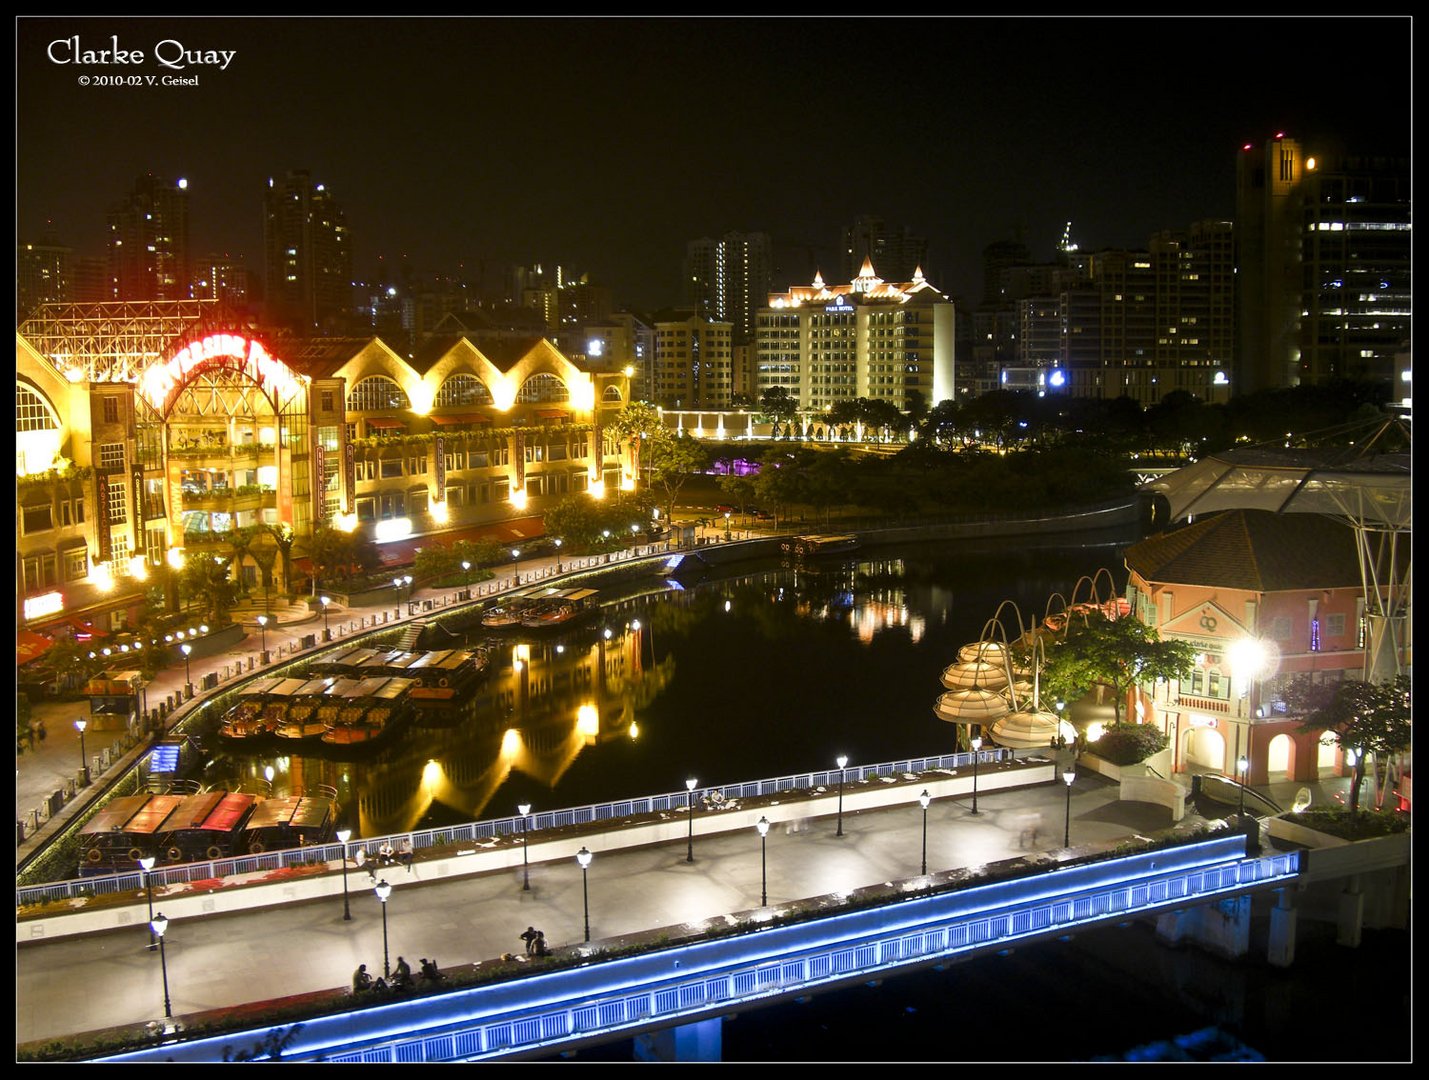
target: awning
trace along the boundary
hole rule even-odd
[[[76,633],[76,639],[82,641],[88,638],[100,639],[108,636],[107,632],[96,627],[88,621],[72,617],[68,622],[74,629]]]
[[[370,417],[365,420],[366,425],[371,428],[388,429],[401,428],[406,426],[404,421],[392,418],[382,417]]]
[[[494,539],[503,544],[522,542],[544,536],[544,518],[538,516],[409,537],[378,546],[383,566],[391,567],[407,565],[413,562],[417,550],[435,545],[448,546],[462,540]]]
[[[459,415],[433,415],[431,418],[434,423],[440,426],[448,426],[462,424],[489,424],[493,422],[489,416],[478,414],[461,414]]]
[[[55,643],[51,638],[26,630],[20,630],[17,635],[17,667],[37,659],[47,651]]]
[[[534,414],[539,418],[556,418],[565,419],[569,417],[569,413],[567,410],[551,409],[537,409]]]

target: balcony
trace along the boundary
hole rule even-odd
[[[1176,702],[1180,708],[1215,714],[1228,715],[1231,710],[1230,703],[1224,700],[1182,695],[1178,695]]]

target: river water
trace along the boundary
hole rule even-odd
[[[428,717],[371,758],[220,753],[207,782],[235,784],[272,772],[275,793],[326,783],[336,787],[355,835],[372,836],[511,815],[522,801],[544,809],[682,789],[687,776],[709,785],[830,767],[841,752],[857,764],[952,750],[952,729],[932,715],[941,672],[1008,599],[1023,619],[1041,619],[1052,596],[1105,569],[1122,590],[1124,536],[1088,536],[1055,542],[943,543],[876,547],[796,566],[774,560],[740,565],[738,574],[680,588],[657,577],[600,585],[604,608],[581,626],[552,636],[474,634],[493,654],[492,670],[461,710]],[[1149,927],[1139,924],[1024,950],[742,1015],[723,1024],[724,1060],[751,1062],[909,1061],[1036,1062],[1126,1060],[1409,1061],[1409,934],[1371,931],[1357,951],[1335,945],[1327,926],[1303,925],[1296,964],[1286,971],[1265,965],[1263,940],[1239,963],[1157,945]],[[631,1060],[630,1042],[579,1052],[577,1061]],[[1014,637],[1017,615],[1002,606],[1004,631]]]

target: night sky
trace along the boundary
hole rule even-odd
[[[240,252],[261,275],[262,191],[267,177],[306,167],[345,207],[359,277],[405,257],[418,272],[554,262],[614,288],[616,304],[648,309],[680,301],[680,262],[688,239],[731,231],[768,231],[776,248],[775,289],[808,281],[812,263],[836,273],[840,226],[869,213],[929,238],[928,277],[943,290],[977,301],[982,247],[1020,232],[1035,258],[1048,259],[1067,219],[1082,249],[1144,246],[1151,231],[1233,214],[1236,151],[1280,131],[1307,140],[1324,134],[1379,151],[1409,152],[1412,25],[1408,18],[857,18],[825,17],[520,19],[24,18],[17,20],[17,241],[38,241],[46,231],[81,254],[102,254],[105,212],[145,172],[189,179],[191,252]],[[48,44],[77,35],[83,49],[139,49],[143,64],[62,66],[47,59]],[[230,65],[163,69],[153,52],[234,49]],[[145,77],[144,86],[96,86],[100,76]],[[199,86],[159,86],[161,77],[198,75]]]

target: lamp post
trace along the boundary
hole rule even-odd
[[[79,733],[80,743],[81,764],[80,773],[82,786],[88,786],[90,779],[84,740],[84,735],[87,725],[87,720],[83,718],[75,719],[74,725]]]
[[[838,794],[838,811],[836,836],[843,837],[842,817],[844,773],[848,760],[847,755],[839,755],[836,759],[836,763],[840,771]]]
[[[1247,756],[1242,755],[1238,758],[1237,765],[1240,783],[1238,818],[1243,818],[1244,814],[1245,792],[1245,786],[1247,779],[1249,762]]]
[[[521,815],[522,825],[523,871],[523,891],[529,891],[528,832],[527,818],[531,809],[531,803],[518,804],[518,811]]]
[[[1070,847],[1070,815],[1072,786],[1076,776],[1074,768],[1069,768],[1061,774],[1066,788],[1066,813],[1064,835],[1064,847]]]
[[[976,816],[980,813],[977,807],[978,793],[978,761],[980,748],[982,744],[981,736],[970,739],[970,743],[973,754],[973,799],[971,815]]]
[[[588,891],[587,870],[593,858],[592,853],[583,845],[575,856],[582,870],[584,921],[584,939],[587,944],[590,940],[590,929]]]
[[[513,563],[513,586],[519,586],[520,582],[519,576],[518,563],[520,556],[520,550],[514,547],[511,551]]]
[[[470,561],[463,560],[461,564],[464,572],[466,599],[470,600],[470,571],[471,565]]]
[[[761,839],[761,907],[767,906],[767,862],[766,858],[767,836],[770,825],[766,817],[762,816],[756,824]]]
[[[258,614],[257,621],[260,627],[260,640],[261,662],[265,664],[269,663],[269,655],[266,646],[266,627],[269,617],[265,614]]]
[[[193,647],[187,643],[185,643],[180,646],[185,662],[185,697],[190,698],[193,694],[190,672],[190,655]]]
[[[329,606],[331,602],[330,597],[324,595],[320,599],[324,621],[323,641],[331,641],[331,634],[329,626]]]
[[[557,571],[558,575],[562,572],[561,553],[562,539],[558,537],[553,539],[553,543],[556,549],[557,563]]]
[[[387,903],[392,891],[392,886],[383,878],[375,887],[375,893],[382,906],[384,953],[384,978],[390,978],[390,971],[388,941],[387,908]]]
[[[161,959],[161,970],[163,982],[165,1017],[171,1019],[172,1013],[167,977],[166,956],[164,945],[164,937],[169,921],[159,912],[151,921],[150,925],[152,931],[157,937]]]
[[[344,828],[337,831],[335,835],[342,846],[343,872],[344,921],[351,921],[347,871],[348,853],[348,843],[351,837],[351,829]]]
[[[925,789],[919,795],[919,802],[922,808],[922,849],[921,874],[927,875],[927,812],[931,799],[930,793]]]
[[[688,820],[689,827],[687,845],[687,863],[693,863],[693,850],[692,846],[693,836],[693,791],[697,783],[697,778],[688,778],[685,783],[689,794],[687,796]]]
[[[610,532],[607,528],[602,530],[603,545],[606,549],[604,553],[604,562],[608,564],[610,560],[610,553],[608,549],[608,544],[610,536]]]
[[[149,930],[149,942],[146,948],[153,951],[157,946],[154,931],[152,925],[154,918],[152,898],[152,883],[149,875],[156,862],[154,855],[142,856],[138,861],[145,881],[147,897],[147,907],[150,925]]]

